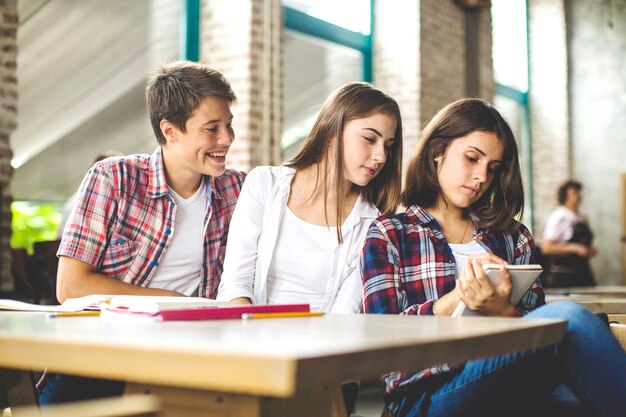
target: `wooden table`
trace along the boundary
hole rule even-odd
[[[575,287],[553,288],[545,288],[544,290],[547,295],[570,295],[574,294],[579,295],[583,295],[603,297],[626,298],[626,286],[595,286],[593,287]]]
[[[44,313],[0,312],[0,367],[22,370],[41,370],[47,367],[50,371],[130,381],[129,392],[153,392],[165,400],[165,416],[287,416],[314,417],[339,416],[343,414],[339,385],[342,381],[377,378],[387,372],[400,369],[418,369],[445,362],[460,362],[474,358],[530,349],[557,343],[564,335],[566,322],[558,320],[536,320],[508,318],[451,318],[380,315],[331,315],[303,318],[182,322],[147,322],[107,319],[95,317],[50,318]],[[0,371],[0,378],[9,370]]]
[[[594,287],[576,287],[554,288],[546,288],[546,302],[563,301],[570,301],[575,302],[583,306],[596,313],[619,314],[626,314],[626,286],[596,286]]]
[[[620,323],[618,324],[610,324],[611,331],[626,350],[626,337],[622,326],[626,324],[626,292],[626,287],[608,287],[551,288],[546,290],[546,302],[567,301],[574,302],[582,306],[595,313],[603,313],[607,315],[607,320],[611,323]]]
[[[550,294],[546,294],[546,302],[549,303],[559,301],[570,301],[581,305],[595,313],[602,313],[620,315],[626,314],[626,297],[622,298],[587,295],[582,295],[574,294],[568,295]]]

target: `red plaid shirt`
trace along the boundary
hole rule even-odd
[[[175,223],[176,206],[168,191],[160,146],[152,155],[132,155],[124,157],[109,158],[94,165],[87,173],[80,187],[72,213],[64,230],[61,245],[56,255],[71,257],[92,265],[102,274],[136,285],[145,287],[156,272],[159,262],[170,243]],[[206,182],[210,199],[205,218],[204,262],[198,296],[215,298],[221,276],[229,224],[246,173],[227,170],[218,177],[206,176]]]
[[[427,211],[418,206],[410,206],[404,213],[379,217],[369,228],[362,256],[362,275],[364,287],[364,309],[365,313],[420,315],[433,315],[432,307],[433,302],[454,289],[456,282],[456,265],[454,257],[438,223]],[[525,226],[521,224],[515,233],[492,232],[476,227],[472,238],[488,252],[493,253],[512,264],[532,264],[535,246],[531,234]],[[388,394],[398,387],[403,387],[433,375],[452,372],[460,367],[446,364],[415,372],[396,372],[385,376]],[[545,303],[545,296],[539,283],[535,282],[515,307],[524,315]]]

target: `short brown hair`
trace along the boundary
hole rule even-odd
[[[148,112],[152,127],[158,143],[163,145],[166,141],[160,127],[160,121],[166,119],[182,132],[186,133],[186,123],[193,112],[206,97],[216,97],[224,99],[231,105],[236,101],[236,97],[228,82],[222,74],[201,63],[186,61],[178,61],[159,67],[150,73],[145,93]]]
[[[361,188],[362,195],[366,201],[376,206],[382,213],[389,214],[395,211],[399,202],[401,186],[402,136],[402,120],[398,104],[394,99],[368,83],[352,82],[342,86],[329,96],[323,105],[312,129],[299,152],[288,164],[297,170],[305,168],[317,163],[322,163],[326,161],[332,137],[338,139],[334,141],[335,155],[335,165],[332,169],[337,180],[334,185],[337,197],[337,228],[339,232],[343,202],[343,182],[338,179],[344,178],[343,165],[343,151],[342,138],[346,123],[353,120],[367,117],[376,113],[388,114],[396,119],[397,124],[393,143],[388,152],[385,164],[378,175],[367,185]],[[327,184],[328,172],[325,171],[323,181],[326,199],[329,184]]]
[[[495,175],[492,183],[483,196],[468,208],[469,213],[476,217],[479,226],[496,231],[514,231],[517,227],[516,217],[522,215],[524,203],[523,187],[517,145],[510,127],[498,111],[482,99],[469,98],[456,101],[448,105],[438,112],[423,129],[419,144],[408,165],[404,190],[402,196],[402,201],[405,206],[418,205],[426,208],[432,207],[441,191],[439,183],[435,158],[444,154],[451,143],[455,140],[476,131],[493,132],[504,146],[503,160]]]
[[[573,180],[568,180],[561,185],[558,190],[557,195],[558,200],[559,204],[563,205],[567,199],[567,195],[568,189],[572,188],[579,191],[582,190],[582,185],[579,181]]]

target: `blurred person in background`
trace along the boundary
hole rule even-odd
[[[593,235],[586,218],[579,211],[579,207],[582,200],[582,184],[574,180],[568,180],[559,187],[557,195],[560,206],[555,209],[550,215],[545,226],[541,248],[542,254],[551,257],[548,275],[546,281],[546,287],[569,287],[594,286],[595,282],[590,265],[590,258],[597,254],[597,248],[592,245]]]

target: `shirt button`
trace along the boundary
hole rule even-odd
[[[117,242],[118,244],[122,244],[126,241],[122,238],[119,238]]]
[[[170,235],[171,233],[171,229],[169,228],[168,227],[165,231],[165,235]]]
[[[151,264],[153,267],[157,267],[158,266],[158,262],[155,260],[151,262]]]

